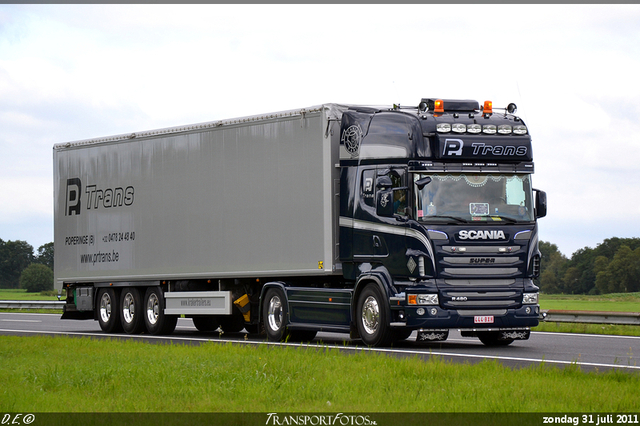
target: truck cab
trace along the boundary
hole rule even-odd
[[[446,340],[449,329],[460,329],[465,336],[477,336],[486,345],[503,345],[529,337],[530,327],[538,325],[538,290],[533,281],[540,269],[537,219],[546,215],[546,194],[533,188],[532,177],[534,170],[531,139],[527,126],[516,114],[514,103],[498,113],[488,100],[482,106],[476,101],[426,98],[416,107],[371,108],[353,107],[343,112],[341,128],[340,258],[345,278],[355,282],[352,332],[369,345],[383,345],[418,331],[418,340]]]

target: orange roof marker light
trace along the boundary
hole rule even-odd
[[[492,114],[492,101],[485,101],[484,103],[483,110],[483,114]]]
[[[434,101],[434,113],[444,113],[444,104],[443,100],[439,99]]]

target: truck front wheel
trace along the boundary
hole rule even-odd
[[[266,333],[269,341],[279,342],[285,340],[287,336],[287,332],[286,327],[288,314],[285,296],[282,290],[278,288],[271,288],[266,293],[263,304],[263,319]]]
[[[356,320],[358,331],[363,342],[369,346],[386,346],[392,341],[393,335],[392,331],[389,325],[389,308],[378,286],[374,284],[368,284],[360,294],[356,310]]]
[[[121,315],[121,321],[124,331],[129,334],[138,334],[142,332],[145,326],[143,316],[143,308],[142,297],[139,290],[133,286],[122,290],[121,295],[120,311]]]
[[[163,292],[160,287],[149,287],[145,293],[144,304],[145,308],[144,319],[147,330],[151,335],[158,335],[171,334],[175,329],[178,318],[176,315],[166,315],[164,312],[164,301]]]
[[[101,288],[98,292],[97,302],[98,320],[100,326],[103,331],[107,333],[115,333],[122,330],[119,311],[119,301],[116,292],[113,288]]]

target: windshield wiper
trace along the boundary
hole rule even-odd
[[[437,218],[452,219],[458,222],[464,223],[468,223],[468,220],[465,219],[460,217],[455,216],[441,215],[428,215],[430,216],[425,216],[421,217],[422,221],[428,220],[432,218]]]

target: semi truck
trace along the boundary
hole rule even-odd
[[[257,333],[272,341],[311,341],[319,331],[344,333],[368,346],[387,346],[415,335],[418,342],[445,341],[451,329],[460,330],[463,336],[475,336],[486,345],[504,345],[527,338],[541,316],[535,279],[541,271],[537,219],[547,215],[546,193],[532,187],[534,167],[530,132],[512,104],[500,109],[488,101],[424,98],[415,106],[371,106],[331,103],[310,107],[53,145],[55,286],[66,299],[62,319],[94,319],[105,333],[172,334],[179,317],[191,318],[197,330]]]

